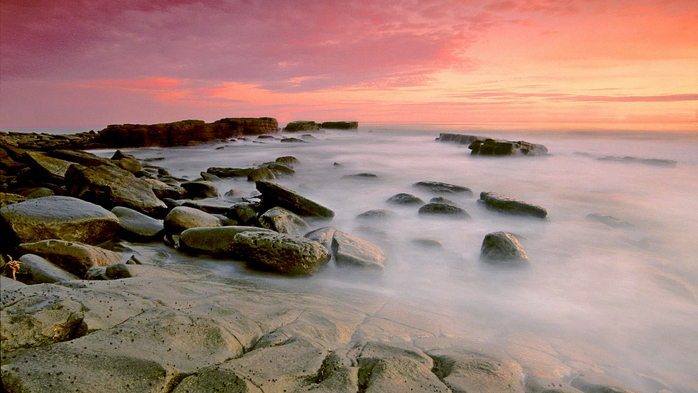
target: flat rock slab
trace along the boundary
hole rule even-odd
[[[158,238],[164,229],[164,225],[162,221],[158,220],[139,212],[129,208],[118,206],[112,209],[112,213],[118,218],[121,226],[120,236],[126,239],[145,241],[149,241]]]
[[[429,191],[433,193],[448,194],[459,194],[467,196],[473,196],[473,193],[471,189],[467,187],[452,184],[440,182],[430,181],[422,181],[413,184],[413,187],[423,189]]]
[[[521,199],[493,192],[482,192],[478,201],[488,209],[508,214],[530,216],[540,218],[547,218],[547,210],[540,206],[521,200]]]
[[[263,202],[267,206],[272,207],[277,206],[282,207],[302,217],[312,217],[330,219],[334,217],[334,212],[327,208],[298,194],[296,192],[274,183],[263,181],[256,181],[256,189],[262,194]]]
[[[19,244],[18,251],[22,253],[31,253],[45,258],[61,268],[82,278],[88,269],[94,266],[105,266],[116,263],[120,263],[122,258],[121,254],[101,248],[85,244],[60,240],[45,240],[37,242]]]
[[[332,250],[335,261],[338,266],[362,268],[365,269],[383,271],[386,254],[384,250],[372,243],[358,237],[339,231],[335,231],[333,235],[332,246]]]
[[[244,232],[235,236],[235,243],[231,249],[234,253],[247,261],[253,268],[273,271],[287,275],[311,275],[317,273],[331,258],[330,254],[320,243],[303,237],[285,234],[269,232]]]
[[[50,239],[56,239],[91,244],[99,244],[111,239],[115,236],[120,226],[118,218],[114,214],[95,204],[71,197],[57,196],[49,196],[29,200],[0,208],[0,218],[20,243],[27,243]]]
[[[481,248],[481,260],[492,263],[524,264],[529,261],[528,256],[523,247],[515,236],[509,233],[501,231],[487,234],[484,239]]]

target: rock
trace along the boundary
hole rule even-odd
[[[434,361],[433,371],[452,391],[457,392],[500,393],[507,392],[523,393],[523,372],[521,366],[512,360],[497,358],[476,352],[458,348],[450,348],[426,352]]]
[[[256,189],[261,192],[264,205],[271,207],[278,206],[282,207],[302,217],[307,217],[331,219],[335,216],[333,211],[302,196],[291,190],[274,183],[263,181],[256,181]]]
[[[374,174],[370,173],[357,173],[359,174],[354,174],[346,175],[342,176],[342,178],[347,179],[378,179],[378,176]]]
[[[27,166],[24,163],[15,161],[8,153],[4,148],[0,148],[0,168],[9,172],[14,173]]]
[[[61,182],[65,180],[65,176],[68,169],[72,164],[71,162],[51,157],[44,153],[31,151],[27,151],[25,154],[26,160],[29,164],[29,166],[48,179],[59,181]]]
[[[167,215],[164,221],[164,228],[169,233],[177,233],[190,228],[209,227],[220,227],[221,225],[220,220],[210,214],[194,208],[181,206],[172,209]]]
[[[248,181],[276,180],[276,176],[269,168],[263,167],[252,170],[247,176]]]
[[[223,256],[231,254],[231,248],[235,241],[235,236],[240,233],[247,232],[273,232],[269,229],[249,226],[223,226],[225,227],[203,228],[194,228],[183,231],[180,238],[180,248],[188,252],[195,253],[200,253],[217,256]]]
[[[224,194],[223,198],[227,200],[235,201],[239,201],[242,198],[248,196],[248,194],[244,191],[237,189],[230,189]]]
[[[161,237],[161,233],[164,229],[164,225],[162,221],[153,218],[129,208],[118,206],[111,211],[118,219],[120,223],[120,235],[123,239],[142,241],[150,241]]]
[[[352,235],[339,231],[335,231],[333,236],[332,245],[332,251],[337,266],[348,267],[354,267],[371,270],[384,271],[384,262],[386,258],[386,254],[381,248],[374,244]]]
[[[220,197],[218,189],[214,186],[212,182],[208,181],[198,181],[194,182],[189,182],[181,183],[180,186],[186,190],[186,197],[191,199],[202,198],[216,198]]]
[[[58,239],[89,244],[99,244],[111,239],[115,236],[120,226],[119,221],[115,215],[99,206],[76,198],[60,196],[50,196],[25,201],[0,208],[0,219],[18,242],[27,243],[50,239]]]
[[[587,220],[599,222],[611,227],[621,228],[628,227],[634,227],[631,223],[624,221],[612,216],[608,215],[599,214],[593,213],[595,214],[590,214],[586,216]]]
[[[443,197],[434,197],[430,199],[429,203],[435,203],[446,204],[458,207],[460,207],[458,204],[451,200]]]
[[[297,165],[301,163],[296,157],[292,156],[284,156],[276,158],[275,162],[287,166],[293,169],[295,165]]]
[[[443,142],[449,142],[461,144],[465,144],[469,145],[473,142],[477,140],[484,140],[488,138],[478,136],[461,134],[441,133],[439,137],[435,140]]]
[[[243,202],[233,205],[225,215],[230,218],[246,225],[249,225],[258,223],[257,218],[256,206],[250,203]]]
[[[358,129],[359,122],[353,121],[334,121],[332,122],[324,122],[320,124],[320,127],[324,129],[339,129],[343,130],[354,129]]]
[[[89,245],[75,242],[70,242],[62,240],[45,240],[31,243],[23,243],[18,246],[18,251],[24,254],[29,253],[34,254],[47,259],[59,267],[67,271],[80,277],[84,276],[85,272],[92,266],[105,266],[116,263],[120,263],[122,258],[120,254],[112,251]]]
[[[45,187],[39,187],[37,188],[29,189],[23,192],[22,194],[28,199],[33,199],[56,195],[55,194],[55,193],[52,189]]]
[[[206,172],[216,176],[220,178],[241,177],[247,177],[254,168],[231,168],[213,167],[209,167]]]
[[[635,392],[624,387],[622,383],[607,375],[589,371],[587,371],[574,378],[570,383],[571,386],[585,393],[635,393]]]
[[[117,264],[112,264],[106,267],[105,271],[105,275],[110,279],[119,279],[128,278],[132,277],[131,273],[127,265],[122,263],[115,263]]]
[[[418,211],[420,216],[442,216],[451,218],[468,219],[472,217],[463,209],[459,207],[448,204],[442,203],[430,203],[421,207]]]
[[[320,129],[320,125],[312,121],[294,121],[287,124],[283,129],[284,132],[301,132],[316,131]]]
[[[280,141],[286,143],[308,143],[308,142],[301,139],[295,138],[284,138]]]
[[[11,278],[0,275],[0,290],[5,291],[13,291],[27,286],[27,285],[19,281],[15,280]],[[5,343],[3,343],[3,346],[5,346]],[[7,350],[4,347],[3,350]]]
[[[396,216],[396,213],[390,210],[384,209],[373,209],[375,210],[370,210],[362,213],[356,216],[357,219],[368,220],[383,220],[393,218]]]
[[[106,266],[94,266],[89,268],[85,274],[84,277],[85,280],[93,281],[98,280],[107,280],[111,279],[106,275]]]
[[[187,192],[184,188],[177,186],[169,186],[167,185],[163,186],[157,185],[153,185],[152,190],[155,196],[160,199],[164,199],[168,198],[176,200],[183,199],[186,197]]]
[[[192,200],[188,199],[175,201],[177,206],[184,206],[191,207],[213,214],[224,214],[233,206],[231,203],[219,198],[206,198],[202,199]]]
[[[332,240],[336,229],[329,227],[324,227],[312,231],[304,235],[307,238],[316,241],[321,244],[331,253],[332,247]]]
[[[287,275],[313,275],[331,259],[330,253],[319,243],[303,237],[279,233],[257,232],[244,232],[235,236],[235,243],[230,250],[245,259],[251,267],[264,270],[270,270]]]
[[[263,391],[256,387],[253,383],[242,378],[236,373],[232,371],[215,368],[211,369],[207,369],[183,379],[171,393],[200,393],[219,392],[242,393],[263,393]]]
[[[96,203],[109,209],[118,206],[125,206],[149,215],[162,216],[167,212],[167,206],[155,196],[151,186],[143,180],[137,178],[129,172],[114,166],[103,165],[92,167],[85,167],[78,164],[72,164],[66,173],[66,184],[69,195]]]
[[[27,197],[17,194],[0,192],[0,208],[16,203],[25,201]]]
[[[446,183],[430,181],[423,181],[412,184],[416,188],[424,189],[433,193],[452,194],[462,194],[468,196],[473,196],[473,193],[471,189],[466,187]]]
[[[215,175],[211,174],[207,172],[200,172],[200,175],[203,180],[206,181],[212,182],[216,181],[220,181],[223,180],[219,177]]]
[[[389,198],[386,202],[391,204],[402,205],[422,205],[426,203],[420,198],[411,194],[405,193],[398,193]]]
[[[305,134],[301,136],[302,140],[307,141],[315,141],[320,140],[314,136],[310,134]]]
[[[111,159],[117,166],[132,173],[140,172],[142,168],[140,163],[136,157],[130,154],[122,152],[121,150],[117,150]]]
[[[31,284],[52,283],[64,281],[77,280],[81,278],[60,268],[44,258],[37,255],[29,254],[24,254],[19,260],[21,263],[21,268],[18,274],[26,284]]]
[[[289,166],[280,163],[274,162],[270,162],[261,165],[262,168],[267,168],[273,172],[275,176],[279,177],[286,175],[291,176],[295,174],[295,171]]]
[[[547,214],[547,210],[540,206],[524,201],[520,199],[492,192],[482,192],[478,201],[478,203],[482,203],[488,209],[510,214],[531,216],[541,218],[546,218]]]
[[[90,167],[103,165],[114,166],[115,164],[114,162],[108,159],[100,157],[94,154],[82,151],[66,150],[62,149],[58,149],[51,152],[52,156],[68,161]]]
[[[293,213],[281,207],[275,207],[270,209],[259,217],[259,221],[262,227],[281,233],[296,235],[303,235],[312,229],[305,220]]]
[[[419,247],[427,249],[443,249],[444,247],[442,242],[438,240],[429,238],[416,238],[411,240],[411,244],[412,244]]]
[[[531,143],[524,141],[512,141],[488,138],[484,140],[474,140],[469,146],[472,155],[491,155],[496,156],[515,155],[538,156],[548,154],[548,149],[544,145]]]
[[[484,239],[481,248],[481,259],[485,261],[496,263],[497,262],[506,262],[515,264],[528,263],[528,257],[523,247],[515,236],[509,233],[501,231],[487,234]]]
[[[629,156],[622,157],[610,156],[603,157],[597,158],[597,160],[604,161],[618,162],[625,163],[635,163],[654,166],[669,167],[675,167],[677,164],[677,162],[673,160],[663,159],[651,159],[641,158]]]

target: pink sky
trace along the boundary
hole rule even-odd
[[[387,0],[383,1],[287,0],[1,0],[0,5],[0,128],[102,127],[116,123],[159,123],[191,118],[212,121],[224,117],[271,116],[283,123],[295,120],[357,120],[363,123],[453,123],[489,128],[566,129],[622,129],[698,131],[698,3],[694,0],[483,0]]]

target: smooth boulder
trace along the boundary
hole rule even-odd
[[[164,225],[162,221],[158,220],[139,212],[129,208],[118,206],[112,209],[112,213],[117,217],[120,223],[120,236],[125,239],[143,241],[149,241],[158,238],[161,233],[164,229]]]
[[[191,199],[200,198],[216,198],[220,196],[218,189],[214,186],[212,182],[208,181],[197,181],[193,182],[184,182],[179,185],[186,190],[186,197]]]
[[[274,207],[263,214],[259,216],[259,221],[262,227],[281,233],[297,235],[301,235],[306,233],[312,229],[307,222],[297,215],[288,210],[281,207]]]
[[[515,236],[506,232],[499,231],[487,234],[484,239],[481,248],[481,260],[494,263],[500,262],[517,263],[527,263],[529,259],[523,247]]]
[[[384,250],[372,243],[358,237],[339,231],[335,231],[333,235],[332,246],[332,250],[336,265],[343,267],[353,267],[366,269],[383,271],[386,258],[386,254]]]
[[[384,209],[374,209],[358,214],[355,218],[362,220],[382,220],[394,218],[396,215],[396,213],[390,210]]]
[[[235,236],[235,243],[231,248],[232,252],[247,261],[252,268],[264,270],[271,270],[286,275],[312,275],[318,272],[331,258],[330,253],[320,243],[303,237],[292,235],[270,232],[244,232]]]
[[[471,189],[467,187],[452,184],[440,182],[430,181],[419,181],[421,182],[414,183],[413,187],[429,191],[433,193],[450,194],[462,194],[468,196],[473,196],[473,193]]]
[[[329,219],[334,217],[333,211],[315,202],[310,200],[287,188],[271,182],[261,181],[256,181],[256,189],[262,194],[263,203],[269,207],[280,206],[302,217],[309,217]]]
[[[547,210],[542,207],[522,200],[518,198],[513,197],[493,192],[481,192],[478,202],[484,205],[487,209],[509,214],[531,216],[539,218],[547,218]]]
[[[405,193],[398,193],[389,198],[386,202],[391,204],[400,205],[422,205],[426,203],[420,198],[411,194]]]
[[[210,214],[194,208],[182,206],[179,206],[172,209],[165,218],[164,223],[165,230],[169,233],[177,233],[191,228],[206,227],[220,227],[221,225],[220,219]]]
[[[99,244],[111,239],[115,236],[120,226],[118,218],[112,213],[98,205],[72,197],[60,196],[49,196],[16,203],[0,208],[0,219],[19,243],[28,243],[50,239],[56,239],[79,242],[89,244]]]
[[[24,254],[19,260],[21,263],[18,275],[24,283],[29,284],[51,283],[81,279],[79,277],[57,266],[46,259],[37,255],[29,254]]]
[[[203,228],[193,228],[183,231],[179,240],[180,248],[185,251],[193,253],[200,253],[217,256],[223,256],[231,253],[231,247],[235,242],[235,236],[244,232],[272,232],[271,230],[263,228],[247,226],[223,226],[225,227]]]
[[[60,240],[45,240],[37,242],[20,244],[17,249],[24,254],[28,253],[37,255],[46,259],[65,270],[82,278],[88,269],[94,266],[106,266],[116,263],[120,263],[122,259],[121,254],[101,248],[85,244]]]
[[[467,219],[471,217],[465,210],[459,207],[444,203],[429,203],[419,208],[418,213],[421,216],[440,216],[452,218]]]

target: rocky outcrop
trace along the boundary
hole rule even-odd
[[[413,183],[413,187],[429,191],[430,192],[440,194],[461,194],[467,196],[473,196],[473,192],[470,188],[462,186],[447,183],[432,181],[419,181],[421,182]]]
[[[478,201],[488,209],[509,214],[531,216],[539,218],[547,218],[547,210],[542,207],[522,200],[517,198],[492,192],[482,192]]]
[[[294,121],[287,124],[283,129],[284,132],[307,132],[316,131],[320,129],[320,125],[312,121]]]
[[[357,237],[340,231],[335,231],[333,235],[332,246],[332,250],[337,266],[346,267],[352,267],[380,271],[384,271],[384,263],[386,259],[386,252],[376,245],[363,239]]]
[[[630,156],[619,157],[617,156],[606,156],[597,158],[597,160],[624,163],[634,163],[648,165],[652,166],[667,167],[675,167],[678,161],[666,159],[641,158]]]
[[[250,266],[256,269],[269,270],[286,275],[313,275],[331,259],[330,253],[319,243],[303,237],[292,235],[270,232],[243,232],[235,236],[235,242],[231,248],[232,252],[247,261]]]
[[[284,208],[302,217],[310,217],[326,219],[335,217],[333,211],[317,203],[310,200],[291,190],[277,184],[271,182],[261,181],[256,181],[256,189],[262,194],[262,198],[263,204],[269,208],[279,206]]]
[[[13,238],[20,243],[29,243],[43,240],[56,239],[79,242],[89,244],[99,244],[111,239],[115,236],[119,228],[119,221],[115,215],[100,206],[73,197],[55,196],[49,196],[13,204],[0,208],[0,220],[9,232],[5,234],[5,239]]]
[[[106,266],[115,263],[120,263],[122,258],[118,253],[101,248],[85,244],[60,240],[46,240],[37,242],[20,244],[17,249],[22,253],[28,253],[37,255],[45,258],[61,268],[82,278],[88,269],[94,266]]]
[[[111,147],[119,148],[128,147],[153,147],[157,146],[164,147],[181,146],[223,140],[243,135],[255,135],[269,133],[275,133],[279,131],[277,119],[262,117],[264,118],[226,118],[210,123],[206,123],[200,120],[187,120],[170,123],[147,125],[135,125],[131,124],[111,125],[100,131],[97,141]]]
[[[509,233],[501,231],[487,234],[484,239],[481,248],[481,260],[493,263],[504,262],[518,264],[528,262],[529,258],[523,247],[515,236]]]
[[[473,142],[477,140],[483,140],[488,139],[485,137],[462,134],[445,133],[441,133],[438,138],[436,138],[437,141],[454,143],[461,144],[469,145]]]
[[[328,122],[324,122],[320,124],[320,127],[324,129],[338,129],[343,130],[354,129],[358,129],[359,123],[356,121],[330,121]]]
[[[538,156],[548,154],[548,149],[544,145],[531,143],[524,141],[511,141],[500,139],[496,139],[478,136],[459,134],[443,133],[436,139],[437,141],[463,144],[467,143],[472,155],[489,155],[500,156],[515,155]]]

